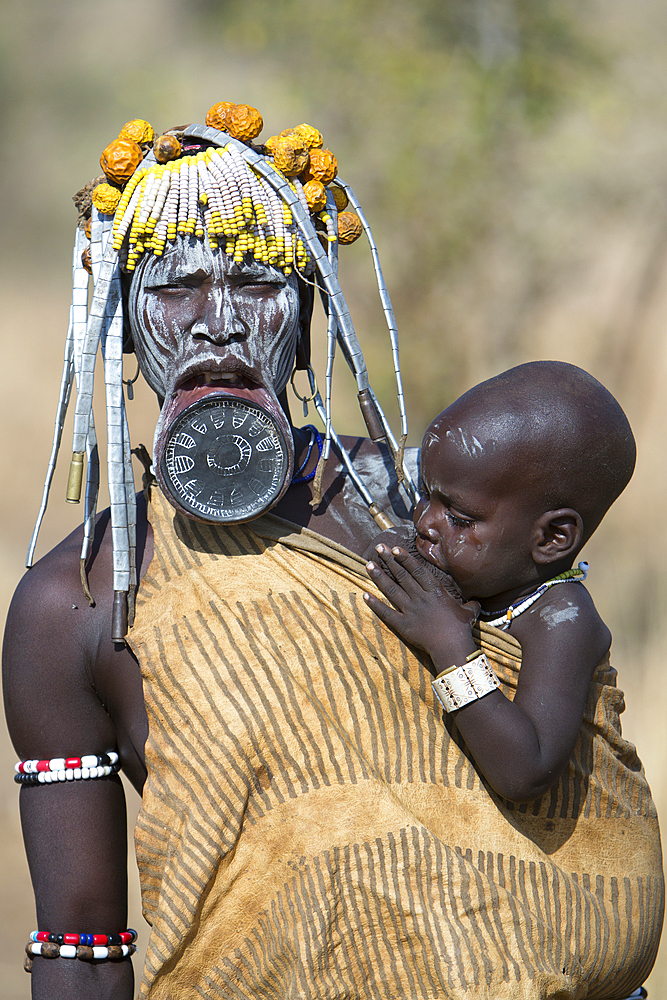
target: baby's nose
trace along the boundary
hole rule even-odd
[[[438,533],[433,527],[420,528],[420,533],[427,537],[431,541],[437,541],[438,537]]]
[[[423,498],[416,510],[415,526],[418,532],[422,537],[427,538],[431,541],[435,541],[437,534],[434,528],[428,524],[432,519],[429,515],[430,506]]]

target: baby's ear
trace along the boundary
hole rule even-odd
[[[584,529],[583,521],[579,513],[570,507],[546,512],[535,523],[535,537],[532,553],[535,564],[544,565],[559,561],[569,556],[575,555],[582,544]]]

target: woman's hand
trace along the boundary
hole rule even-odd
[[[405,641],[429,653],[437,672],[457,662],[463,662],[468,654],[475,650],[471,629],[479,613],[479,605],[475,602],[462,603],[453,579],[450,587],[436,578],[425,565],[399,546],[391,549],[382,544],[376,546],[377,561],[368,561],[367,573],[390,604],[386,604],[369,593],[363,594],[366,603],[382,622],[398,634]]]

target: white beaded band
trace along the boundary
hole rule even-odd
[[[136,950],[135,944],[125,944],[113,946],[90,946],[60,945],[47,942],[36,942],[29,940],[26,946],[25,951],[29,958],[39,956],[50,959],[54,958],[79,959],[87,961],[120,960],[134,954]]]
[[[439,674],[432,683],[433,690],[446,711],[451,712],[459,709],[499,688],[500,684],[484,653],[480,653],[464,665],[451,667]]]
[[[14,780],[18,783],[31,785],[76,780],[107,777],[118,772],[121,766],[117,752],[110,751],[101,755],[85,755],[81,757],[55,758],[48,760],[31,760],[19,761],[15,766]]]

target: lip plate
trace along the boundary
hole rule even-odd
[[[163,408],[154,447],[154,466],[159,484],[164,495],[176,510],[191,519],[211,524],[226,525],[245,522],[259,516],[278,503],[290,485],[294,469],[294,445],[292,431],[285,412],[270,392],[254,383],[251,388],[240,386],[226,386],[218,383],[200,384],[194,377],[176,391]],[[180,503],[170,487],[163,470],[164,458],[174,424],[182,413],[201,400],[216,398],[229,400],[234,398],[249,402],[263,411],[273,420],[283,437],[287,453],[287,469],[281,488],[269,505],[250,517],[244,516],[235,521],[230,519],[219,521],[199,517]]]

